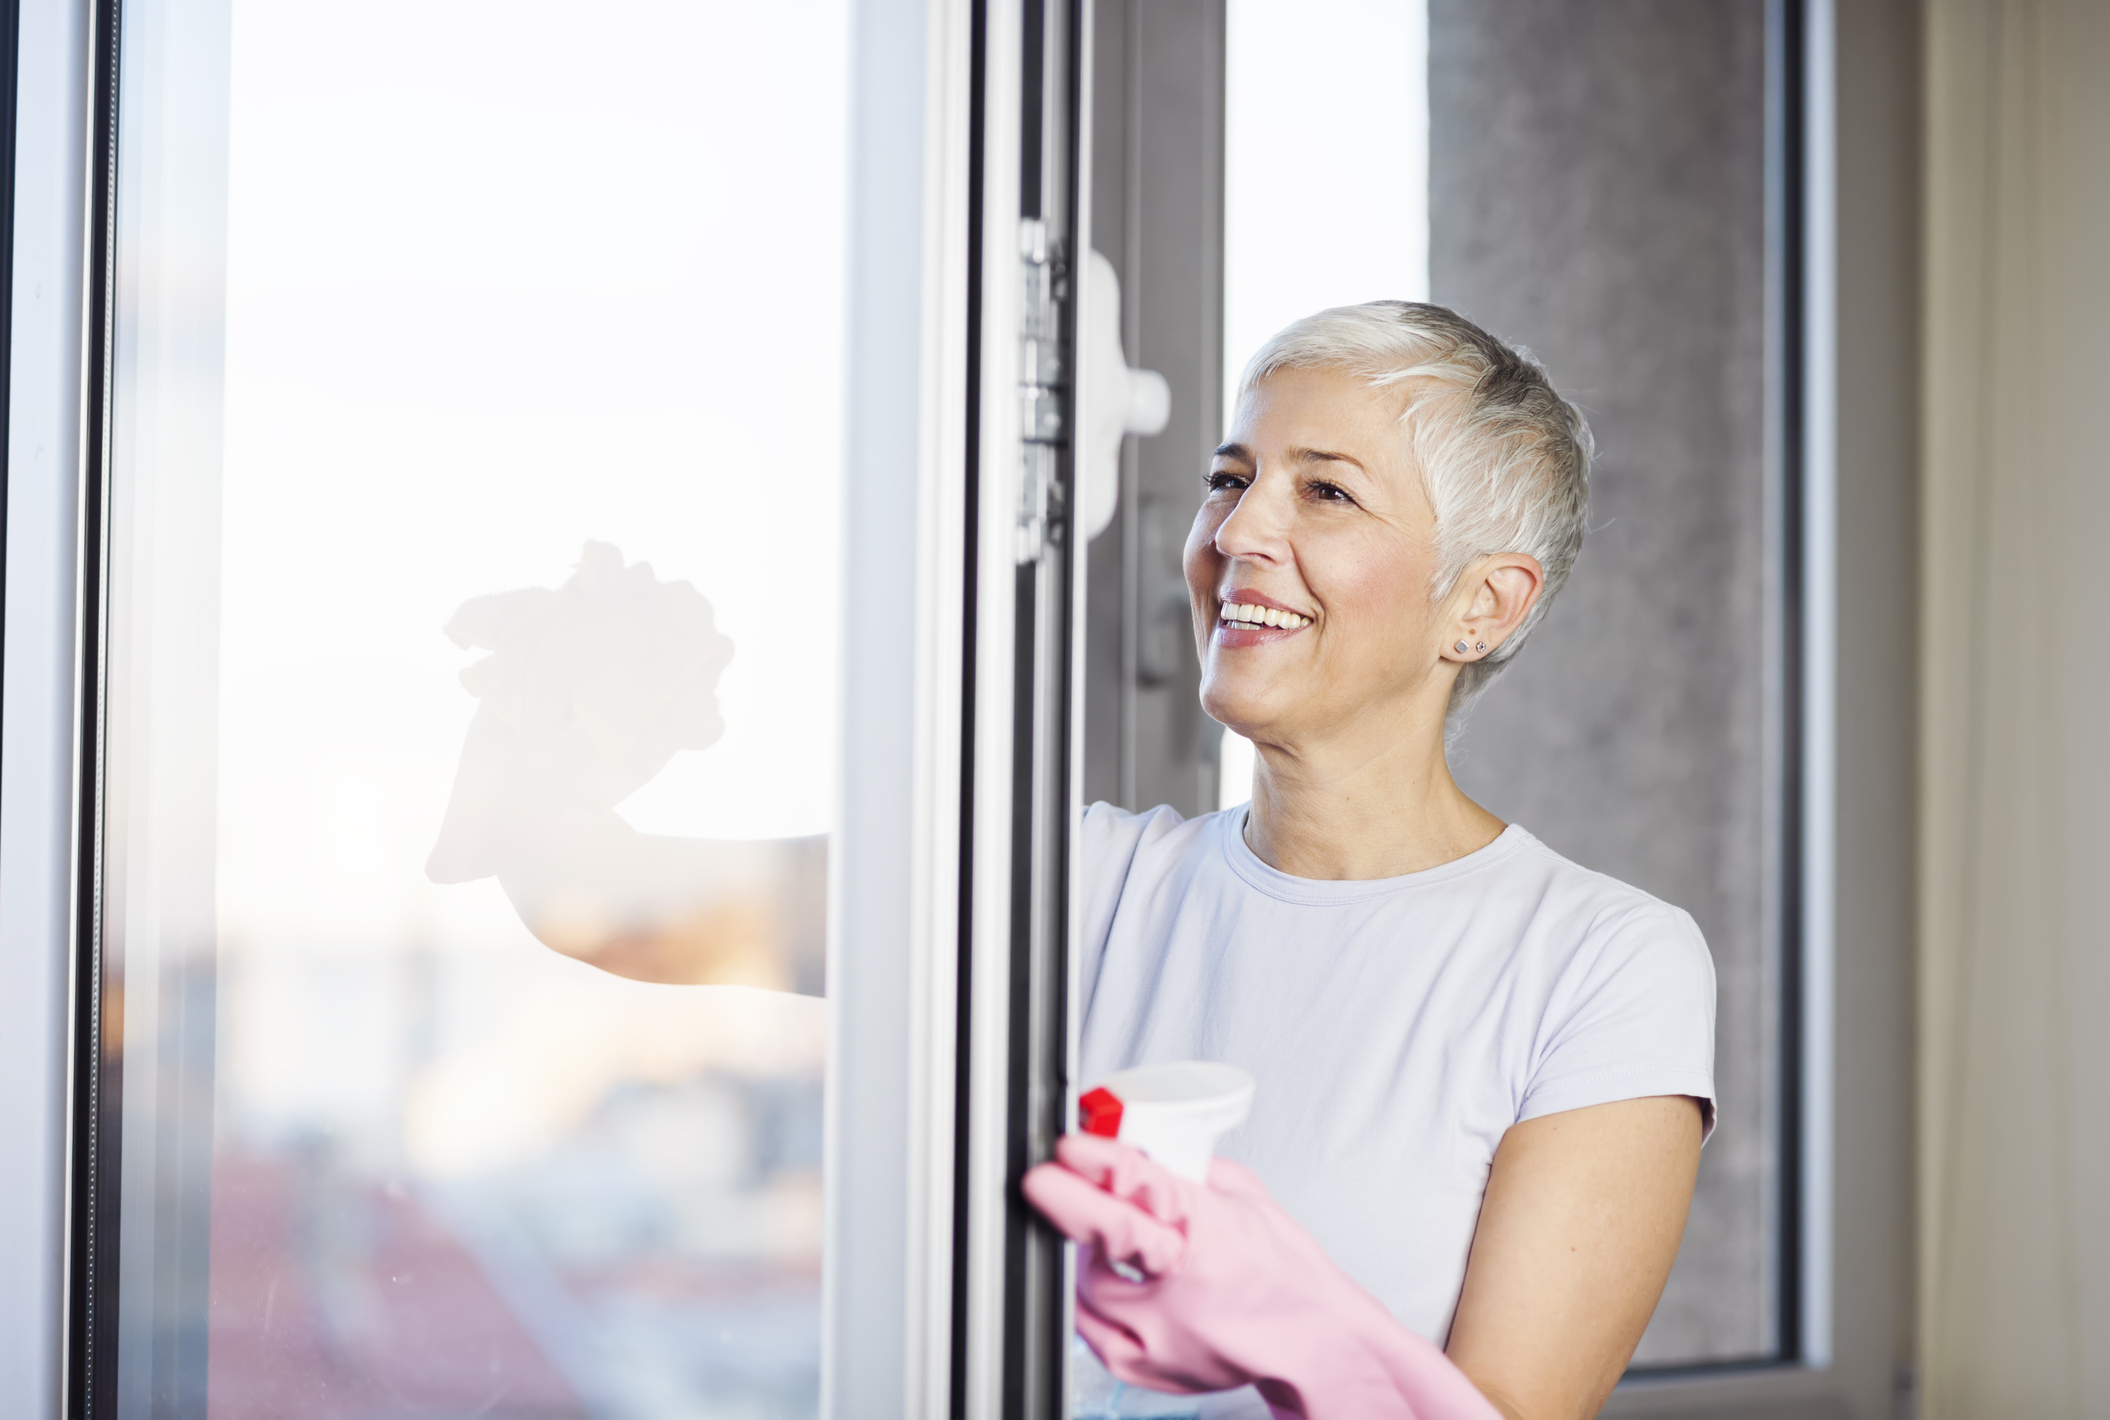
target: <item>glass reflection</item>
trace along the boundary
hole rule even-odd
[[[490,652],[462,673],[462,683],[479,699],[428,873],[436,883],[457,883],[496,876],[524,922],[546,946],[620,976],[672,985],[733,984],[819,993],[824,944],[825,840],[821,837],[738,842],[640,834],[615,807],[658,775],[679,750],[708,750],[725,731],[715,688],[734,646],[715,629],[711,605],[688,584],[660,582],[647,564],[624,565],[619,549],[589,541],[572,578],[556,591],[534,588],[473,598],[459,609],[445,630],[456,644]]]
[[[628,0],[597,8],[385,0],[347,12],[258,0],[180,5],[126,7],[115,460],[112,479],[107,807],[108,1021],[124,1129],[118,1415],[205,1414],[216,1420],[806,1416],[818,1397],[825,848],[833,772],[846,5],[822,0],[758,7]]]

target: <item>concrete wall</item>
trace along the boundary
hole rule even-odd
[[[1585,408],[1599,441],[1589,538],[1572,579],[1530,645],[1475,709],[1454,768],[1468,793],[1569,856],[1688,909],[1709,938],[1720,984],[1717,1066],[1721,1111],[1676,1272],[1636,1362],[1646,1365],[1757,1356],[1775,1350],[1773,1079],[1778,1050],[1770,943],[1776,939],[1769,704],[1776,637],[1766,428],[1764,6],[1756,0],[1593,0],[1432,0],[1430,11],[1432,297],[1539,354],[1561,390]]]

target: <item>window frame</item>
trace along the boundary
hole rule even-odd
[[[956,1159],[990,1122],[955,1114],[955,1075],[962,1043],[963,868],[977,845],[1010,841],[1011,779],[997,774],[985,803],[970,799],[975,756],[1012,754],[1008,735],[973,739],[976,466],[971,454],[972,267],[967,162],[983,95],[968,49],[983,20],[973,0],[860,0],[854,5],[850,363],[843,437],[858,474],[845,488],[845,675],[842,762],[881,769],[841,775],[837,851],[831,854],[829,972],[839,1006],[831,1013],[827,1113],[828,1250],[822,1297],[824,1413],[863,1413],[876,1395],[899,1395],[904,1414],[950,1414],[958,1343],[953,1278]],[[11,619],[5,647],[9,699],[48,697],[58,718],[8,717],[7,761],[58,765],[56,784],[12,772],[0,786],[0,818],[59,817],[0,848],[0,872],[33,885],[8,897],[28,910],[0,916],[6,984],[24,984],[24,1053],[50,1056],[43,1074],[11,1075],[0,1102],[42,1122],[47,1140],[21,1160],[39,1206],[4,1235],[42,1260],[0,1302],[33,1353],[23,1413],[114,1414],[116,1347],[98,1344],[122,1202],[107,1146],[124,1114],[99,1044],[105,963],[97,930],[102,620],[119,160],[121,0],[29,0],[53,93],[41,94],[25,138],[67,153],[37,204],[36,280],[61,310],[31,367],[43,382],[16,403],[61,430],[35,474],[10,486],[10,536],[33,554],[8,560],[10,575],[37,593],[9,604],[39,618],[30,635]],[[913,654],[902,656],[902,605],[913,606]],[[979,490],[983,509],[1015,507],[1000,488]],[[1005,245],[1004,276],[1015,271],[1015,240]]]
[[[10,1145],[0,1156],[0,1411],[25,1415],[59,1414],[67,1309],[65,1277],[71,1028],[70,923],[78,664],[76,618],[86,106],[86,7],[71,0],[10,0],[1,10],[6,115],[0,131],[5,197],[4,269],[6,451],[0,474],[5,536],[4,632],[0,632],[0,1062],[0,1128]]]

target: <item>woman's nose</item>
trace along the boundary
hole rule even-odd
[[[1230,514],[1218,528],[1215,539],[1216,549],[1225,557],[1269,561],[1287,560],[1288,507],[1278,491],[1257,481],[1244,490]]]

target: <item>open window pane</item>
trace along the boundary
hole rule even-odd
[[[357,1416],[809,1416],[819,1397],[826,866],[836,779],[848,7],[839,0],[744,5],[204,4],[126,5],[120,47],[96,919],[102,963],[96,1305],[86,1347],[102,1413],[277,1420]]]

